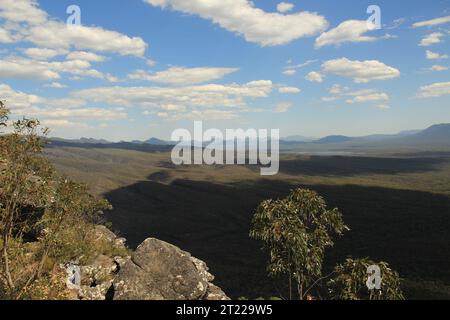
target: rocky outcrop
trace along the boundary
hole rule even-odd
[[[177,247],[165,242],[153,238],[149,238],[142,243],[134,253],[129,261],[123,266],[114,280],[114,300],[210,300],[225,300],[229,298],[217,287],[211,284],[215,277],[208,272],[208,268],[204,262],[191,256],[188,252],[183,251]]]
[[[157,239],[149,238],[142,243],[131,256],[121,257],[112,257],[100,255],[88,266],[79,266],[80,277],[81,281],[79,287],[71,287],[72,291],[77,291],[78,299],[93,300],[103,300],[107,299],[122,300],[229,300],[226,294],[218,287],[212,284],[214,277],[209,271],[206,263],[194,257],[177,247]],[[95,231],[99,241],[107,241],[115,246],[125,246],[125,239],[119,238],[104,226],[97,226]],[[70,273],[72,273],[73,265],[71,265]]]

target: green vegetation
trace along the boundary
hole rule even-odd
[[[388,264],[384,262],[375,262],[368,259],[362,259],[356,260],[349,258],[345,262],[335,267],[333,277],[328,283],[330,298],[337,300],[403,300],[404,298],[400,284],[400,278],[397,272],[391,270]],[[368,290],[366,284],[368,266],[377,265],[380,269],[382,278],[381,285],[381,289]]]
[[[326,204],[323,198],[313,191],[301,189],[295,189],[287,198],[280,200],[266,200],[257,208],[250,233],[251,237],[263,241],[265,249],[269,252],[270,260],[268,270],[271,275],[288,274],[289,282],[289,298],[292,299],[292,278],[297,284],[297,292],[300,300],[305,299],[314,283],[322,276],[322,266],[325,249],[333,245],[332,237],[333,233],[341,235],[346,228],[342,220],[342,216],[337,209],[327,210]]]
[[[357,300],[361,299],[378,300],[390,300],[403,299],[398,273],[390,270],[387,263],[383,262],[375,263],[366,259],[357,260],[347,259],[345,264],[336,266],[334,270],[330,275],[322,276],[325,249],[334,245],[332,234],[342,235],[344,231],[348,229],[343,222],[341,213],[336,209],[328,210],[325,200],[315,192],[307,189],[295,189],[286,198],[279,200],[267,200],[261,203],[257,209],[252,222],[251,237],[263,241],[264,247],[269,253],[270,261],[268,267],[269,275],[287,274],[289,281],[289,299],[292,300],[292,278],[297,284],[297,291],[299,300],[314,299],[319,295],[313,293],[323,280],[334,277],[329,283],[330,298],[344,300]],[[369,290],[366,284],[368,277],[368,266],[377,265],[381,270],[382,280],[380,289]]]
[[[113,146],[103,147],[80,144],[65,146],[51,144],[44,152],[58,170],[77,180],[87,183],[94,194],[106,197],[115,208],[105,215],[115,230],[119,230],[131,247],[136,246],[150,235],[181,247],[207,262],[219,286],[232,297],[287,296],[286,279],[268,279],[266,269],[267,255],[260,250],[260,243],[249,238],[248,233],[255,210],[264,199],[283,199],[288,195],[288,191],[299,187],[314,190],[324,197],[331,208],[338,207],[351,230],[335,240],[335,245],[326,251],[323,274],[328,274],[351,254],[356,257],[370,257],[376,261],[386,261],[402,275],[402,289],[407,299],[450,299],[450,272],[448,266],[450,247],[450,187],[450,154],[443,152],[404,154],[394,154],[392,148],[371,156],[318,156],[282,154],[279,175],[262,179],[257,168],[249,166],[172,166],[169,153],[136,151]]]
[[[0,107],[0,125],[8,129],[7,133],[0,136],[0,248],[1,252],[0,267],[0,298],[13,299],[60,299],[67,298],[68,293],[65,289],[64,271],[59,268],[59,264],[63,264],[80,257],[87,260],[98,254],[99,246],[92,237],[92,230],[102,211],[111,208],[106,200],[97,200],[88,193],[86,186],[76,183],[65,177],[57,175],[47,159],[40,155],[43,147],[41,137],[47,133],[47,129],[41,129],[38,120],[22,119],[10,124],[8,120],[8,111],[1,102]]]
[[[106,197],[114,206],[114,210],[106,213],[106,217],[134,247],[150,235],[177,245],[206,261],[216,276],[217,284],[233,297],[284,296],[287,281],[267,278],[265,267],[267,256],[259,250],[260,242],[248,238],[254,210],[266,199],[284,199],[289,189],[307,188],[324,196],[331,207],[338,207],[351,231],[334,240],[334,246],[327,249],[323,263],[322,274],[331,274],[349,254],[362,257],[370,256],[376,261],[386,261],[402,275],[402,288],[407,299],[450,299],[450,274],[448,269],[450,193],[450,154],[443,152],[404,154],[386,154],[383,150],[370,156],[315,156],[282,154],[280,175],[262,180],[256,168],[247,166],[204,166],[174,167],[167,152],[146,152],[111,146],[103,147],[79,144],[60,146],[53,142],[43,150],[38,122],[24,119],[14,125],[7,122],[8,111],[2,106],[0,110],[0,129],[6,127],[7,134],[0,137],[0,169],[2,182],[0,186],[1,222],[12,215],[5,210],[4,204],[12,199],[11,187],[5,193],[3,181],[15,184],[20,192],[14,217],[14,227],[7,239],[9,268],[15,289],[11,291],[6,276],[0,275],[3,297],[40,298],[64,298],[66,293],[60,279],[65,275],[58,267],[60,263],[81,256],[87,261],[102,251],[107,255],[123,255],[109,245],[95,242],[89,237],[92,220],[97,220],[97,209],[106,204],[90,196],[86,187],[56,174],[48,162],[72,179],[86,183],[93,194]],[[323,291],[323,280],[318,287],[317,297],[332,297],[347,291],[359,298],[369,298],[346,288],[334,277],[339,291]],[[1,258],[0,273],[5,274],[5,259]],[[21,290],[29,278],[33,279],[26,290]],[[25,176],[30,178],[24,185],[18,183]],[[16,176],[7,167],[24,173]],[[74,205],[82,203],[83,209],[77,211]],[[46,230],[56,230],[54,237]],[[45,195],[39,198],[37,189]],[[68,211],[61,215],[61,207]],[[27,152],[17,154],[17,149]],[[40,276],[33,276],[40,269]],[[1,227],[0,232],[10,228]],[[0,248],[5,247],[0,239]]]

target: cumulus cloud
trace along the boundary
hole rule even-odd
[[[63,22],[50,19],[45,11],[41,10],[36,0],[2,0],[0,3],[0,17],[7,21],[11,29],[21,35],[15,40],[27,41],[35,44],[41,47],[55,49],[68,49],[73,48],[112,52],[124,55],[128,55],[143,56],[148,45],[140,37],[130,37],[121,33],[104,29],[99,27],[75,26],[77,25],[68,26]]]
[[[145,52],[147,45],[140,37],[130,37],[114,31],[106,30],[100,27],[90,27],[73,25],[69,26],[61,22],[49,21],[44,24],[31,27],[25,40],[32,42],[40,46],[51,48],[61,48],[68,49],[72,48],[117,53],[121,55],[126,55],[143,56]]]
[[[0,4],[0,17],[8,21],[15,23],[20,23],[24,22],[32,25],[36,25],[40,24],[45,23],[48,19],[46,12],[38,8],[38,4],[36,0],[2,0]]]
[[[278,89],[280,93],[285,94],[297,94],[301,92],[301,89],[300,89],[296,87],[283,86],[285,87],[281,87]]]
[[[67,86],[62,84],[58,82],[53,82],[51,83],[46,85],[46,87],[57,89],[62,89],[67,87]]]
[[[248,100],[256,98],[264,98],[268,96],[273,88],[272,82],[268,80],[259,80],[240,85],[236,84],[225,85],[213,84],[198,85],[194,86],[170,87],[103,87],[79,90],[72,93],[73,97],[85,100],[91,103],[100,103],[112,106],[140,107],[147,111],[148,114],[154,114],[160,117],[168,120],[189,119],[205,119],[205,115],[210,120],[216,116],[222,115],[222,119],[234,118],[238,114],[242,112],[251,112],[252,110],[248,105]],[[212,112],[221,110],[225,111],[220,113]]]
[[[447,17],[441,17],[429,20],[423,21],[418,22],[413,24],[414,29],[415,28],[420,27],[434,26],[443,24],[448,23],[450,22],[450,16],[445,16]]]
[[[289,76],[295,75],[299,69],[303,68],[317,61],[318,60],[307,60],[306,62],[298,64],[290,64],[293,62],[289,61],[288,63],[290,63],[285,67],[285,71],[283,71],[283,74]]]
[[[0,43],[13,43],[14,41],[14,40],[11,34],[5,29],[0,27]]]
[[[184,85],[204,83],[221,78],[228,74],[236,72],[240,69],[236,68],[210,68],[206,67],[200,68],[192,68],[172,67],[166,70],[154,73],[149,73],[143,70],[138,70],[130,74],[128,78],[132,80],[150,81],[160,83],[176,85]]]
[[[444,37],[444,34],[440,32],[434,32],[424,37],[419,44],[419,46],[425,47],[428,46],[432,46],[430,45],[441,43],[441,38]]]
[[[75,51],[70,53],[66,56],[67,61],[68,60],[81,60],[93,62],[102,62],[106,60],[106,57],[90,52],[82,51]]]
[[[437,72],[444,71],[448,70],[448,67],[440,65],[434,65],[428,69],[430,70],[428,71],[435,71]]]
[[[283,74],[287,76],[292,76],[296,74],[297,72],[297,70],[293,69],[287,69],[283,71]]]
[[[335,101],[341,99],[345,99],[345,102],[349,104],[358,104],[356,103],[372,104],[376,103],[379,105],[385,105],[390,99],[389,94],[373,89],[366,89],[362,90],[352,91],[347,87],[342,87],[341,85],[335,84],[328,90],[332,96],[320,98],[324,102]]]
[[[389,96],[385,93],[379,92],[360,92],[362,93],[358,93],[352,98],[345,101],[350,104],[357,103],[378,102],[383,101],[387,101],[389,100]]]
[[[342,94],[344,92],[349,90],[349,88],[348,87],[344,87],[339,84],[335,84],[329,89],[329,93],[332,94],[337,94],[335,95]]]
[[[93,119],[105,121],[119,120],[127,118],[127,114],[123,111],[113,110],[109,109],[95,108],[68,108],[46,109],[42,109],[32,108],[28,111],[29,115],[38,117],[47,118],[87,119]]]
[[[231,120],[239,118],[239,114],[233,111],[227,110],[215,110],[210,109],[206,110],[193,110],[188,112],[182,113],[172,113],[163,111],[155,113],[158,117],[167,120],[173,120],[171,121],[180,120],[207,121],[222,120]]]
[[[426,58],[430,60],[431,60],[447,59],[448,57],[449,56],[445,54],[441,54],[433,52],[429,50],[427,50],[426,53]]]
[[[28,48],[23,51],[25,55],[26,55],[33,59],[40,60],[47,60],[53,58],[57,56],[65,53],[65,50],[59,50],[44,48]]]
[[[154,60],[152,59],[148,59],[147,58],[146,63],[149,67],[152,67],[156,65],[158,63]]]
[[[6,101],[8,107],[13,112],[17,110],[23,110],[31,107],[33,104],[42,103],[44,99],[36,95],[23,93],[23,92],[13,90],[11,87],[5,84],[0,84],[0,96],[3,98],[1,99]]]
[[[294,4],[286,2],[279,2],[277,6],[277,11],[281,13],[285,13],[293,10],[295,6]]]
[[[157,7],[168,8],[185,13],[194,14],[209,20],[227,30],[244,37],[247,41],[265,46],[273,46],[287,44],[299,38],[314,35],[326,29],[328,24],[325,18],[315,13],[307,12],[302,12],[291,14],[269,13],[255,7],[251,1],[245,0],[192,0],[188,1],[182,0],[144,0],[149,4]]]
[[[89,61],[79,60],[53,61],[53,62],[33,60],[14,57],[9,57],[0,61],[0,78],[7,79],[38,80],[53,80],[61,78],[61,73],[66,73],[80,78],[83,77],[89,77],[106,80],[111,82],[115,82],[116,78],[108,74],[104,74],[98,70],[92,69]]]
[[[429,85],[423,86],[419,89],[417,96],[421,98],[439,97],[441,96],[450,95],[450,82],[441,82],[439,83],[434,83]]]
[[[357,20],[348,20],[343,22],[335,28],[323,33],[317,38],[314,45],[318,48],[328,45],[334,45],[338,46],[346,42],[370,42],[378,40],[380,38],[368,36],[364,36],[365,33],[369,31],[368,25],[367,21]]]
[[[41,63],[32,60],[9,58],[11,59],[6,59],[0,60],[0,78],[5,79],[37,80],[50,80],[59,79],[60,77],[59,73],[53,70],[49,70],[47,66]]]
[[[4,84],[0,84],[0,96],[4,99],[14,115],[22,116],[26,114],[28,116],[37,117],[41,119],[52,119],[61,121],[61,123],[65,122],[69,122],[75,119],[93,119],[105,121],[109,121],[123,119],[127,118],[127,113],[122,110],[86,107],[84,100],[76,99],[50,99],[14,90],[9,86]]]
[[[286,113],[292,106],[292,104],[287,102],[283,102],[285,103],[280,103],[276,105],[273,112],[276,113]]]
[[[41,120],[41,124],[46,127],[55,128],[67,128],[86,129],[90,127],[84,123],[77,122],[71,121],[67,119],[43,119],[45,120]]]
[[[324,77],[321,73],[314,71],[309,73],[305,76],[305,79],[311,82],[315,82],[322,83],[324,81]]]
[[[346,58],[342,58],[326,61],[322,66],[324,72],[334,74],[339,76],[352,78],[355,83],[366,83],[373,80],[386,80],[396,78],[400,76],[400,72],[398,69],[388,66],[380,61],[374,60],[361,61],[355,60],[353,61]]]

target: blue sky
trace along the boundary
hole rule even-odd
[[[331,134],[360,135],[376,133],[392,133],[404,130],[424,128],[436,123],[450,122],[450,0],[420,1],[322,1],[221,0],[127,0],[107,1],[2,0],[0,4],[0,98],[5,100],[15,116],[29,115],[40,119],[51,128],[51,135],[72,138],[84,136],[114,140],[145,139],[154,136],[167,139],[175,128],[192,128],[194,120],[204,120],[206,127],[224,128],[280,128],[282,136],[299,135],[320,137]],[[369,30],[367,7],[374,4],[381,8],[381,30]],[[81,8],[81,26],[66,26],[67,7],[74,4]]]

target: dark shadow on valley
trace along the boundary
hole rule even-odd
[[[294,186],[286,183],[264,180],[234,184],[221,184],[183,180],[175,180],[169,185],[150,180],[154,178],[165,178],[165,172],[151,176],[148,180],[106,194],[106,198],[112,203],[115,209],[107,214],[107,218],[120,233],[127,238],[130,246],[135,247],[147,237],[155,237],[174,244],[207,262],[219,285],[232,297],[246,296],[251,298],[278,295],[277,290],[282,290],[282,285],[268,280],[266,274],[266,255],[260,250],[261,244],[248,238],[251,218],[256,207],[263,199],[285,197]],[[338,207],[343,212],[345,221],[352,230],[337,242],[335,247],[328,251],[326,269],[350,255],[354,257],[370,257],[374,259],[387,261],[404,276],[443,281],[450,284],[449,258],[450,246],[450,198],[429,193],[347,185],[343,186],[303,186],[317,191],[325,197],[330,207]]]
[[[280,165],[279,172],[294,176],[302,175],[317,176],[352,176],[368,174],[387,174],[410,173],[420,173],[440,170],[439,166],[450,161],[450,157],[389,157],[325,156],[310,156],[308,157],[300,157],[293,159],[280,159]],[[160,161],[159,167],[168,169],[185,168],[182,166],[176,166],[170,161]],[[242,165],[259,175],[260,166]],[[223,165],[215,166],[220,169]]]
[[[386,174],[409,173],[417,173],[438,170],[438,165],[449,161],[445,158],[423,157],[406,157],[388,158],[382,157],[332,156],[328,157],[322,156],[313,156],[304,159],[280,160],[280,172],[292,175],[311,175],[334,176],[352,176],[366,174]]]

